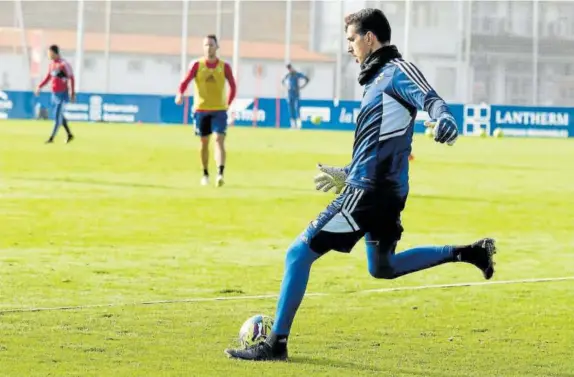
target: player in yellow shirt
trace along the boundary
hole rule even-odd
[[[216,35],[209,35],[204,38],[203,45],[204,57],[191,63],[190,68],[187,75],[181,83],[175,100],[177,104],[182,104],[184,94],[190,82],[194,79],[194,99],[193,109],[195,125],[195,133],[201,138],[201,158],[203,169],[202,185],[207,185],[209,181],[209,172],[208,168],[210,135],[215,133],[215,160],[218,166],[218,173],[215,186],[219,187],[224,184],[224,172],[226,156],[225,145],[225,139],[227,128],[227,111],[236,94],[236,84],[230,65],[217,57],[216,52],[219,47]],[[230,89],[228,98],[226,94],[226,80],[229,84]]]

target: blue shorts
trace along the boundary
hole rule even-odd
[[[51,100],[52,104],[54,105],[58,105],[66,103],[70,102],[69,101],[69,94],[66,90],[62,92],[56,92],[52,93]]]
[[[220,111],[202,111],[194,113],[195,127],[195,132],[197,136],[208,136],[214,133],[225,135],[227,128],[227,119],[228,121],[227,111],[222,110]]]
[[[341,194],[328,205],[301,235],[302,240],[309,245],[311,249],[320,254],[333,250],[346,253],[350,252],[359,240],[368,234],[370,242],[377,242],[386,250],[393,250],[400,239],[403,231],[401,220],[401,213],[405,206],[407,196],[394,192],[369,191],[347,185]]]

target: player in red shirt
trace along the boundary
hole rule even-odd
[[[63,114],[64,110],[64,104],[75,101],[75,92],[74,77],[72,69],[68,62],[61,58],[59,47],[56,45],[51,45],[48,50],[48,55],[51,61],[49,66],[49,70],[46,76],[36,89],[34,93],[38,96],[42,88],[49,82],[51,82],[52,97],[51,101],[54,108],[54,127],[50,137],[45,143],[53,143],[55,137],[61,124],[67,132],[67,143],[72,141],[74,137]]]

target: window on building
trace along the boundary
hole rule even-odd
[[[510,17],[508,17],[509,29],[513,35],[525,37],[531,37],[533,30],[533,3],[525,1],[512,1],[507,5],[510,7],[509,12]]]
[[[506,103],[513,105],[525,105],[532,104],[532,79],[531,75],[513,75],[509,74],[506,78]]]
[[[421,28],[436,28],[440,26],[439,14],[439,10],[443,7],[448,6],[448,3],[438,4],[434,2],[430,1],[418,1],[412,3],[413,10],[411,22],[414,27]]]
[[[561,3],[548,1],[550,2],[539,2],[541,26],[540,32],[545,36],[556,37],[566,37],[570,38],[574,37],[574,5],[567,2]]]
[[[498,14],[498,8],[499,4],[494,1],[473,1],[475,2],[465,4],[467,6],[471,5],[472,9],[472,21],[471,23],[473,31],[482,33],[487,34],[495,34],[496,28],[496,20],[500,18]]]
[[[489,65],[484,64],[480,64],[474,67],[474,76],[473,74],[474,81],[472,85],[472,101],[475,103],[487,102],[491,101],[494,97],[494,93],[491,93],[492,88],[491,85],[491,79],[494,74],[492,67]]]

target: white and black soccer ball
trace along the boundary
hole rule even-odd
[[[274,321],[272,317],[260,314],[258,314],[245,321],[240,330],[239,335],[239,340],[243,348],[250,348],[260,343],[264,342],[271,333]]]

